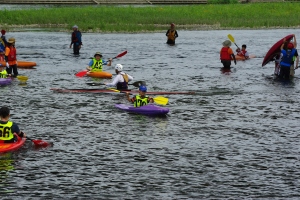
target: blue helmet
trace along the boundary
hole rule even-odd
[[[147,87],[143,85],[142,84],[139,88],[139,90],[143,92],[147,92]]]

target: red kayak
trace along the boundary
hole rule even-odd
[[[276,42],[269,50],[265,56],[263,62],[262,61],[262,66],[264,66],[271,61],[274,61],[274,58],[281,53],[281,52],[280,48],[283,42],[283,39],[286,38],[286,41],[289,42],[290,42],[290,41],[293,37],[292,33],[291,35],[288,35]]]
[[[114,90],[106,89],[65,89],[51,88],[51,90],[62,93],[121,93]],[[164,95],[181,94],[195,94],[195,92],[184,91],[182,92],[177,92],[159,91],[154,91],[152,92],[147,92],[148,95]],[[132,94],[137,94],[140,92],[137,90],[127,90]]]
[[[26,138],[22,137],[24,138],[22,138],[18,136],[16,137],[18,137],[18,141],[14,143],[3,143],[3,141],[0,141],[0,153],[2,153],[14,151],[22,147],[24,144],[26,140]]]

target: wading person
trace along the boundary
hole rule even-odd
[[[283,43],[281,46],[281,52],[282,58],[280,64],[280,72],[279,77],[288,80],[290,79],[290,75],[291,71],[290,68],[293,67],[293,62],[294,56],[296,59],[296,68],[298,68],[298,66],[299,60],[297,51],[294,47],[294,44],[290,42],[287,46],[287,50],[284,49],[284,46],[286,42],[286,40],[284,37]]]
[[[230,48],[231,44],[231,41],[227,40],[222,43],[223,45],[223,46],[220,52],[220,58],[221,62],[223,65],[223,69],[230,69],[231,65],[231,59],[233,59],[236,66],[236,61],[235,56],[232,49]]]
[[[75,25],[72,27],[73,31],[73,32],[71,36],[71,42],[70,47],[71,49],[73,44],[73,52],[75,55],[79,55],[79,50],[81,49],[82,43],[82,38],[81,40],[82,35],[80,31],[79,32],[78,27],[79,26]]]
[[[171,24],[170,30],[169,28],[166,33],[167,38],[168,38],[166,43],[171,45],[175,45],[175,40],[178,36],[178,34],[176,30],[175,29],[175,25],[176,24],[172,23]]]
[[[12,71],[14,75],[13,76],[16,77],[17,77],[18,74],[17,65],[16,51],[15,44],[15,38],[9,38],[9,41],[8,39],[7,44],[5,50],[5,56],[6,66],[6,70],[9,76],[12,76],[12,75]]]
[[[0,61],[4,61],[5,53],[5,47],[7,43],[5,35],[6,31],[2,29],[1,31],[0,46]]]

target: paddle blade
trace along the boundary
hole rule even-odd
[[[165,105],[168,103],[168,98],[161,96],[160,96],[153,98],[153,99],[156,104]]]
[[[146,86],[146,83],[143,81],[138,81],[136,82],[132,83],[134,84],[129,84],[135,86],[136,87],[140,87],[142,85]]]
[[[228,34],[228,38],[229,38],[231,42],[235,43],[235,41],[234,37],[230,34]]]
[[[125,51],[121,53],[112,59],[123,57],[121,56],[123,56],[127,54],[127,51]]]
[[[84,70],[75,74],[77,77],[82,77],[86,75],[88,71],[89,70]]]
[[[53,143],[49,143],[45,141],[41,140],[31,140],[34,144],[36,147],[44,147],[53,146]]]

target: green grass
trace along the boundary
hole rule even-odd
[[[193,30],[206,29],[245,29],[250,28],[255,29],[281,27],[283,28],[299,26],[300,7],[299,3],[286,3],[266,3],[232,4],[215,4],[199,5],[145,6],[141,7],[133,6],[110,6],[58,7],[42,8],[18,10],[0,10],[0,26],[9,30],[12,28],[25,26],[26,27],[54,28],[62,31],[69,30],[74,24],[78,25],[80,30],[84,32],[152,32],[166,30],[172,22],[176,24],[176,30],[185,29]]]

